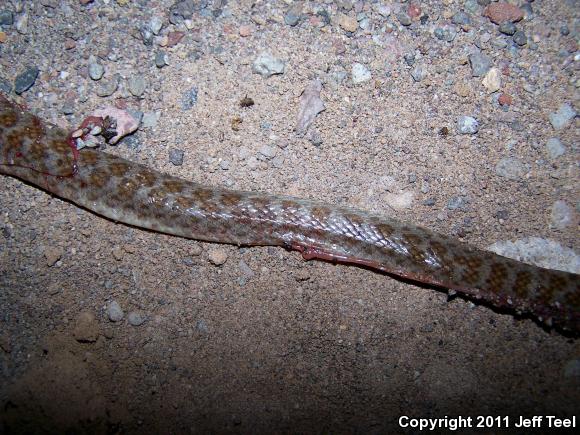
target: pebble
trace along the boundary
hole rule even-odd
[[[447,42],[452,42],[455,38],[457,34],[457,31],[455,27],[456,26],[446,25],[445,26],[439,27],[435,29],[434,34],[438,39]]]
[[[13,25],[14,21],[14,17],[12,11],[8,10],[1,10],[0,13],[0,26],[9,26]]]
[[[37,78],[39,73],[39,69],[35,67],[30,67],[15,77],[14,86],[15,92],[19,95],[31,88],[34,84]]]
[[[260,149],[258,153],[266,159],[269,160],[275,157],[277,153],[277,148],[273,146],[268,145],[264,144]]]
[[[401,13],[396,14],[396,16],[399,22],[404,26],[410,26],[412,22],[411,18],[408,14],[404,12],[399,12]]]
[[[565,154],[566,150],[565,146],[562,143],[559,138],[549,138],[546,144],[546,149],[549,159],[555,159]]]
[[[215,249],[211,249],[208,253],[208,258],[209,262],[216,266],[220,266],[224,264],[227,260],[228,256],[227,252],[223,249],[219,248],[213,248]]]
[[[452,22],[453,24],[462,25],[469,25],[471,22],[471,18],[466,12],[460,11],[454,14],[452,18]]]
[[[447,208],[450,210],[456,210],[458,209],[463,210],[467,208],[469,201],[466,197],[462,196],[457,196],[449,199],[447,204]]]
[[[197,331],[203,334],[207,334],[209,333],[209,329],[205,320],[201,319],[196,322],[196,326],[195,326]]]
[[[142,97],[144,93],[146,88],[146,84],[143,75],[133,75],[128,82],[128,87],[129,91],[133,96],[138,97]]]
[[[167,58],[167,54],[163,51],[158,51],[155,55],[155,64],[157,68],[161,68],[167,65],[168,65]]]
[[[338,23],[340,27],[344,30],[348,32],[355,33],[358,28],[358,23],[356,19],[350,16],[344,14],[340,14],[338,18]]]
[[[154,35],[159,35],[160,32],[163,25],[163,18],[157,15],[154,15],[150,20],[148,24],[148,26],[151,31]]]
[[[511,36],[515,34],[517,29],[515,24],[509,21],[500,24],[498,30],[503,34]]]
[[[411,72],[411,75],[415,82],[419,82],[425,78],[427,74],[424,67],[420,65],[416,65]]]
[[[493,66],[487,73],[484,78],[482,82],[483,86],[487,89],[488,93],[492,93],[496,92],[500,89],[501,85],[501,73],[499,69]]]
[[[498,103],[502,106],[509,106],[513,103],[513,99],[510,94],[505,93],[501,93],[499,97],[498,98]]]
[[[241,25],[239,29],[239,33],[241,37],[250,37],[253,32],[253,27],[250,25]]]
[[[288,10],[284,16],[284,21],[287,25],[291,26],[295,26],[300,22],[301,18],[301,13],[302,5],[301,3],[297,3]]]
[[[141,124],[143,128],[152,128],[156,126],[158,121],[160,117],[160,113],[158,112],[145,112],[142,117]]]
[[[385,18],[389,17],[391,15],[392,11],[391,7],[392,6],[380,3],[374,6],[378,14]]]
[[[554,227],[560,229],[564,229],[574,224],[574,209],[564,201],[558,200],[553,204],[551,212],[551,222]]]
[[[492,22],[496,24],[500,24],[507,21],[513,22],[517,22],[523,18],[523,11],[518,7],[514,5],[507,3],[500,2],[496,3],[492,3],[486,6],[483,15],[489,18]]]
[[[352,80],[355,85],[371,80],[371,73],[369,69],[364,65],[360,63],[353,63],[351,71],[352,76]]]
[[[549,119],[554,129],[559,130],[563,129],[575,118],[576,114],[575,110],[571,105],[567,103],[562,103],[559,107],[557,111],[549,114]]]
[[[83,343],[93,343],[97,341],[99,334],[99,325],[93,313],[88,311],[82,311],[78,316],[76,320],[74,329],[72,334],[76,341]]]
[[[565,24],[560,27],[560,31],[561,35],[566,36],[570,34],[570,31],[568,25]]]
[[[391,207],[396,210],[402,210],[410,208],[413,202],[414,198],[414,193],[410,191],[406,191],[399,194],[389,193],[385,196],[385,202]]]
[[[463,5],[465,10],[472,14],[475,14],[479,12],[479,5],[477,1],[478,0],[466,0]]]
[[[528,167],[518,159],[510,157],[506,157],[501,159],[496,165],[495,170],[497,175],[512,180],[516,180],[520,179],[525,176],[528,171]]]
[[[471,66],[472,72],[472,76],[477,77],[484,76],[491,67],[491,59],[486,55],[480,52],[474,53],[469,56],[469,61]]]
[[[51,247],[48,247],[44,250],[44,254],[46,261],[47,266],[51,267],[55,265],[61,258],[64,254],[63,250],[60,247],[56,246],[49,246]]]
[[[253,64],[253,72],[259,74],[263,77],[266,78],[276,74],[283,74],[285,69],[285,62],[275,57],[267,52],[263,52],[256,58]]]
[[[183,111],[184,110],[190,110],[197,102],[198,95],[198,91],[196,87],[193,87],[184,93],[181,102]]]
[[[109,319],[113,322],[117,322],[123,319],[124,315],[124,313],[119,304],[117,301],[113,300],[109,304],[107,308],[107,314]]]
[[[104,80],[99,82],[99,86],[96,90],[96,94],[100,97],[106,97],[112,95],[118,89],[120,78],[120,74],[115,74],[115,76],[108,80]]]
[[[89,76],[92,80],[96,81],[100,80],[103,76],[105,72],[105,70],[104,66],[97,62],[96,58],[92,55],[89,59],[88,70]]]
[[[128,317],[127,318],[130,325],[134,326],[138,326],[142,325],[145,321],[146,319],[144,315],[139,312],[135,311],[132,311],[128,313]]]
[[[184,156],[184,151],[180,149],[175,148],[171,148],[169,151],[169,160],[172,164],[176,166],[180,166],[183,164]]]
[[[519,30],[513,35],[513,41],[519,46],[523,46],[527,44],[527,37],[523,31]]]
[[[464,134],[474,134],[478,132],[479,127],[479,123],[475,118],[468,116],[460,116],[457,122],[457,126],[459,133]]]

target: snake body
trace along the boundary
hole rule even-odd
[[[244,192],[206,186],[161,173],[114,155],[87,148],[77,151],[65,131],[41,120],[4,97],[0,96],[0,173],[16,177],[105,217],[128,224],[178,236],[206,241],[242,245],[274,245],[300,251],[305,258],[314,258],[361,265],[416,281],[450,289],[500,308],[508,308],[575,333],[580,332],[580,275],[541,268],[475,248],[452,238],[417,226],[367,212],[297,198],[253,192]]]

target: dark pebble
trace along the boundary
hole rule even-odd
[[[560,27],[560,31],[561,35],[565,36],[569,35],[570,31],[568,26],[564,24]]]
[[[170,162],[176,166],[181,166],[183,163],[184,155],[184,151],[180,149],[177,149],[173,148],[169,150],[169,158]]]
[[[0,25],[9,26],[13,24],[14,22],[14,18],[13,13],[9,10],[3,10],[1,11],[0,12]]]
[[[15,92],[20,95],[21,94],[33,86],[38,76],[39,72],[38,68],[34,67],[30,67],[16,77],[14,84]]]
[[[499,25],[499,31],[504,34],[511,36],[515,34],[517,30],[516,26],[514,23],[507,21],[508,22],[504,22]]]
[[[326,9],[321,9],[317,14],[325,25],[329,25],[331,21],[330,15]]]
[[[522,46],[526,45],[527,41],[527,37],[523,31],[517,31],[513,36],[513,40],[517,45]]]

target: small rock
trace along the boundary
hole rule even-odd
[[[558,138],[549,138],[546,144],[546,149],[549,159],[555,159],[561,156],[566,153],[566,148]]]
[[[404,12],[401,12],[396,15],[396,16],[399,22],[404,26],[410,26],[412,22],[411,18],[408,14]]]
[[[155,55],[155,64],[157,68],[161,68],[167,65],[168,65],[167,58],[167,54],[163,51],[158,51]]]
[[[15,78],[14,85],[15,92],[19,95],[31,88],[34,84],[37,78],[39,73],[39,69],[35,67],[30,67],[21,73]]]
[[[468,116],[462,116],[458,118],[457,126],[459,133],[464,134],[474,134],[478,132],[479,126],[478,122],[475,118]]]
[[[60,247],[54,246],[49,246],[51,247],[47,247],[44,251],[44,254],[46,261],[47,266],[51,267],[55,265],[61,258],[64,253],[63,251]]]
[[[454,26],[446,25],[445,26],[439,27],[435,29],[434,34],[438,39],[447,42],[452,42],[455,38],[457,34],[457,30]]]
[[[488,93],[492,93],[496,92],[500,89],[501,85],[501,73],[499,69],[493,66],[487,73],[484,78],[482,82],[483,86],[487,89]]]
[[[291,26],[295,26],[299,23],[301,19],[302,5],[300,2],[298,2],[288,10],[284,16],[284,21],[287,25]]]
[[[92,343],[98,340],[99,332],[99,325],[93,313],[87,311],[83,311],[78,315],[73,332],[73,336],[78,342],[85,343]]]
[[[551,222],[554,227],[560,229],[564,229],[574,224],[574,209],[564,201],[558,200],[553,204],[551,212]]]
[[[351,72],[352,76],[352,80],[355,85],[371,80],[371,73],[369,69],[364,65],[360,63],[353,63]]]
[[[245,37],[250,37],[253,32],[253,27],[250,25],[242,25],[241,27],[240,25],[239,32],[240,36]]]
[[[358,28],[358,23],[356,19],[350,16],[344,14],[340,14],[338,19],[338,23],[340,27],[344,30],[348,32],[355,33]]]
[[[496,174],[502,177],[512,180],[516,180],[520,179],[525,176],[528,171],[528,167],[518,159],[510,157],[506,157],[508,158],[503,158],[497,163],[495,168]]]
[[[184,38],[185,34],[184,32],[178,31],[172,31],[174,32],[169,32],[166,37],[167,38],[165,42],[164,46],[171,48],[178,44]]]
[[[512,96],[506,93],[501,93],[498,99],[498,103],[502,106],[510,106],[512,103],[513,101]]]
[[[425,78],[427,74],[424,67],[420,65],[418,65],[411,71],[411,75],[415,82],[419,82]]]
[[[15,25],[17,31],[21,34],[27,34],[28,32],[28,15],[27,13],[23,13],[17,17]]]
[[[163,25],[163,18],[158,15],[153,15],[150,20],[148,24],[149,28],[154,35],[159,35],[160,32]]]
[[[220,266],[222,265],[227,261],[228,257],[227,253],[225,250],[217,248],[213,248],[215,249],[211,249],[208,253],[208,259],[210,262],[216,266]]]
[[[107,308],[107,314],[109,319],[113,322],[117,322],[123,319],[124,315],[124,313],[119,304],[117,301],[113,300],[109,304]]]
[[[264,52],[255,59],[253,66],[253,72],[259,74],[263,77],[266,78],[276,74],[283,74],[285,69],[285,63],[281,60],[272,56],[270,53]]]
[[[103,76],[105,72],[105,70],[104,66],[97,62],[96,58],[92,55],[89,60],[88,68],[88,72],[91,79],[96,81],[100,80]]]
[[[0,13],[0,26],[9,26],[13,25],[14,21],[14,17],[12,11],[8,10],[1,10]]]
[[[458,25],[469,25],[471,22],[470,16],[466,13],[462,11],[459,11],[454,14],[452,18],[452,23]]]
[[[145,112],[143,115],[141,122],[141,126],[144,128],[153,128],[156,126],[161,114],[158,112]]]
[[[484,76],[491,67],[491,59],[486,55],[480,52],[469,55],[469,59],[472,71],[472,76],[477,77]]]
[[[493,23],[498,24],[509,21],[510,22],[517,22],[523,18],[523,11],[516,6],[508,3],[499,2],[490,4],[484,9],[483,15],[489,18]]]
[[[576,112],[572,106],[567,103],[563,103],[558,108],[557,112],[550,113],[549,118],[550,122],[555,130],[560,130],[568,126],[568,124],[576,117]]]
[[[450,210],[455,210],[460,209],[462,210],[467,208],[469,202],[467,198],[463,196],[457,196],[449,199],[447,204],[447,208]]]
[[[392,10],[390,5],[386,4],[379,3],[374,6],[378,14],[385,18],[389,17],[391,14]]]
[[[566,36],[570,34],[570,32],[569,27],[565,24],[564,24],[560,27],[560,31],[561,35]]]
[[[500,24],[498,30],[503,34],[511,36],[515,34],[517,29],[515,24],[509,21]]]
[[[273,146],[267,145],[266,144],[261,147],[259,151],[260,155],[264,157],[265,159],[269,160],[275,157],[277,153],[277,148]]]
[[[411,19],[415,19],[420,17],[421,15],[421,9],[419,5],[415,3],[411,3],[408,7],[407,9],[407,13],[410,17]]]
[[[180,149],[172,148],[169,151],[169,160],[173,165],[177,166],[181,166],[183,163],[184,155],[184,151]]]
[[[207,334],[209,333],[209,329],[205,320],[201,319],[196,322],[196,330],[202,334],[206,335]]]
[[[400,210],[407,209],[412,205],[414,198],[414,193],[410,191],[406,191],[399,194],[389,193],[385,197],[385,202],[391,207],[396,210]]]
[[[130,311],[127,318],[130,325],[134,326],[138,326],[142,325],[145,321],[145,316],[139,312],[135,311]]]
[[[513,41],[519,46],[523,46],[527,44],[527,37],[524,32],[520,30],[520,31],[515,32],[515,33],[513,36]]]
[[[96,94],[100,97],[106,97],[110,96],[115,93],[118,88],[120,79],[120,75],[115,73],[115,76],[108,80],[104,80],[99,82],[99,86],[96,90]]]
[[[142,97],[144,93],[146,88],[146,84],[143,75],[133,75],[128,82],[128,89],[131,94],[136,97]]]

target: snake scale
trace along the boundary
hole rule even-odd
[[[475,299],[483,300],[498,308],[506,308],[574,333],[580,332],[580,275],[540,268],[476,248],[447,236],[413,225],[362,211],[297,198],[253,192],[244,192],[206,186],[157,172],[147,167],[104,152],[88,148],[77,150],[67,132],[40,119],[4,97],[0,95],[0,173],[13,176],[112,220],[156,231],[199,240],[240,245],[272,245],[300,251],[306,259],[314,258],[364,266],[415,281],[453,290]]]

